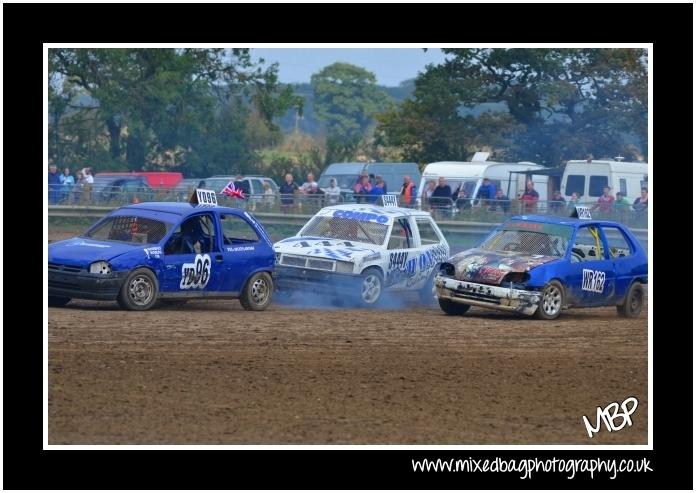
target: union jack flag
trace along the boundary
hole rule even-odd
[[[230,181],[221,192],[223,194],[232,198],[245,199],[245,197],[242,189],[237,189],[235,186],[233,181]]]

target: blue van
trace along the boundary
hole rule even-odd
[[[403,184],[403,176],[409,175],[416,186],[420,183],[421,174],[417,163],[382,163],[372,162],[366,163],[353,162],[349,163],[333,163],[324,169],[318,181],[319,188],[328,188],[332,178],[336,179],[337,186],[341,188],[341,192],[344,202],[354,202],[353,189],[363,171],[367,171],[373,184],[376,176],[381,176],[387,187],[387,193],[399,195]]]

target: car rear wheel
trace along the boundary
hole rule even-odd
[[[140,268],[134,270],[129,274],[120,290],[117,300],[121,307],[128,310],[142,311],[147,310],[153,307],[157,301],[158,287],[158,282],[153,272],[146,268]]]
[[[240,303],[245,310],[254,311],[261,311],[266,309],[271,303],[273,292],[273,282],[271,276],[266,272],[258,272],[251,277],[247,282],[240,297]]]
[[[48,296],[48,306],[51,307],[60,307],[64,306],[69,302],[71,301],[71,298],[63,297],[52,296]]]
[[[642,285],[638,282],[634,282],[629,289],[622,303],[616,307],[619,316],[630,318],[635,318],[639,316],[644,302],[644,291]]]
[[[564,305],[564,290],[562,285],[559,281],[553,280],[546,284],[542,292],[540,304],[535,312],[535,316],[540,319],[547,320],[551,320],[556,318],[559,316]]]
[[[438,298],[438,302],[440,307],[445,314],[452,316],[462,315],[466,313],[469,309],[470,305],[458,303],[447,299]]]
[[[364,271],[361,277],[360,288],[360,296],[359,300],[363,306],[373,306],[377,304],[381,298],[383,287],[383,277],[380,271],[374,268],[369,268]]]

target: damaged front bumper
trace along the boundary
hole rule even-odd
[[[541,292],[532,291],[488,285],[458,280],[437,274],[434,281],[438,298],[444,299],[463,304],[520,313],[527,315],[533,315],[541,301]]]

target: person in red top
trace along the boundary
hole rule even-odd
[[[415,190],[415,185],[412,181],[409,175],[404,176],[403,187],[402,185],[401,196],[403,205],[407,207],[411,205],[413,200],[415,197],[414,188]]]
[[[520,200],[524,202],[525,208],[525,212],[531,213],[536,212],[537,203],[539,199],[539,194],[534,188],[534,183],[528,179],[525,192],[522,196]]]
[[[614,196],[610,194],[611,187],[607,186],[603,186],[603,195],[599,197],[596,203],[592,207],[592,211],[599,209],[600,212],[607,213],[611,211],[614,203]]]

